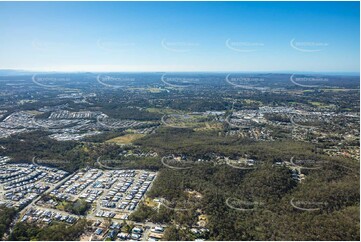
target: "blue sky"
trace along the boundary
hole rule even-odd
[[[279,71],[326,72],[359,72],[360,60],[360,49],[359,2],[130,2],[0,2],[0,69],[19,69],[49,71],[225,71],[260,71],[275,72]]]

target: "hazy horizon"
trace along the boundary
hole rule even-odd
[[[131,2],[0,2],[0,24],[2,31],[0,42],[0,50],[3,54],[0,60],[0,69],[12,69],[32,71],[83,72],[241,72],[351,72],[360,73],[359,18],[359,2]]]

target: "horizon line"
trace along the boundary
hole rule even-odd
[[[22,69],[4,68],[0,68],[0,72],[6,72],[4,71],[15,72],[40,73],[99,73],[262,73],[285,74],[297,74],[295,73],[304,74],[308,73],[319,74],[347,74],[360,75],[360,71],[311,71],[281,70],[274,70],[270,71],[264,70],[251,71],[237,70],[219,70],[215,71],[207,70],[178,70],[174,71],[156,70],[98,70],[94,71],[86,70],[43,70],[28,68],[30,69]]]

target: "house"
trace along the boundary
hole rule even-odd
[[[132,230],[132,233],[141,234],[143,233],[143,229],[138,227],[134,227]]]
[[[151,228],[151,232],[158,233],[163,233],[164,232],[164,228],[159,226],[154,227],[152,230]]]
[[[136,234],[132,233],[130,237],[132,237],[130,238],[134,240],[138,240],[142,237],[141,236],[140,234]]]
[[[116,231],[114,230],[110,230],[107,237],[113,239],[114,239],[116,235]]]
[[[103,229],[99,228],[97,228],[94,233],[97,235],[101,235],[103,231]]]
[[[127,240],[129,237],[127,233],[126,233],[120,232],[122,233],[118,233],[117,237],[122,240]]]
[[[158,239],[162,239],[163,235],[164,234],[159,233],[155,233],[151,232],[149,235],[149,238]]]

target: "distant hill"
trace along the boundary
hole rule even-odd
[[[11,76],[24,75],[28,75],[33,73],[34,72],[22,70],[3,69],[0,69],[0,76]]]

